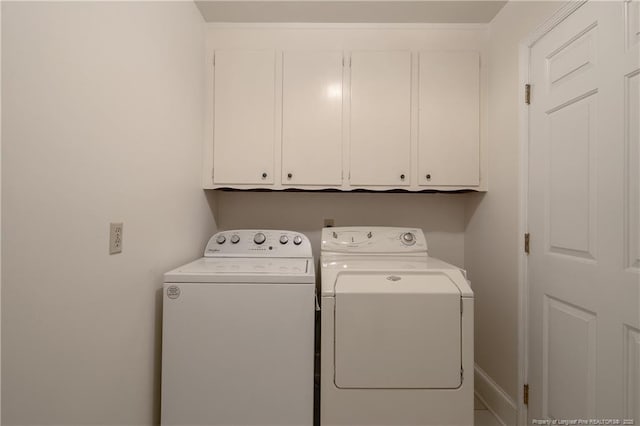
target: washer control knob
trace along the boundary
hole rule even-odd
[[[302,242],[302,237],[301,237],[298,235],[296,235],[293,240],[293,243],[296,245],[300,245]]]
[[[226,240],[226,237],[224,235],[220,235],[216,238],[216,242],[219,244],[223,244]]]
[[[289,240],[290,239],[286,236],[288,235],[281,235],[280,239],[279,240],[280,243],[283,244],[287,244]]]
[[[406,245],[411,245],[415,244],[415,238],[414,234],[410,232],[405,232],[407,233],[403,233],[401,237],[402,242]]]
[[[240,240],[240,239],[239,235],[235,234],[231,236],[230,240],[232,244],[237,244]]]
[[[258,233],[256,233],[254,237],[254,243],[259,244],[257,245],[263,244],[266,240],[266,238],[264,234],[260,232]]]

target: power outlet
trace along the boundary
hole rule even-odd
[[[334,219],[330,218],[328,219],[324,219],[324,227],[331,227],[335,226],[335,222]]]
[[[123,223],[110,223],[110,237],[109,254],[116,254],[122,252],[123,234]]]

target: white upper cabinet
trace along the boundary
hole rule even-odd
[[[282,165],[281,172],[283,185],[305,185],[338,186],[342,185],[342,118],[343,96],[343,53],[334,51],[285,51],[283,55],[282,126]]]
[[[487,117],[480,114],[486,104],[487,69],[479,64],[485,58],[487,33],[482,29],[438,30],[430,29],[292,28],[226,28],[211,28],[207,44],[207,116],[203,162],[203,184],[204,188],[332,190],[487,191],[486,128],[479,123]]]
[[[275,104],[275,52],[271,50],[220,50],[215,52],[214,79],[213,181],[214,185],[255,184],[272,184],[274,180]]]
[[[411,53],[407,51],[377,51],[365,52],[361,51],[351,53],[350,163],[350,184],[358,186],[406,186],[410,184],[411,110]]]
[[[480,81],[479,56],[477,52],[421,52],[419,62],[419,112],[418,145],[418,185],[439,186],[479,186],[479,136]]]

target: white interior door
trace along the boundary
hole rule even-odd
[[[343,53],[338,51],[298,51],[296,52],[284,52],[283,63],[283,118],[282,141],[282,184],[287,185],[324,185],[339,186],[342,182],[342,147]]]
[[[355,185],[365,185],[403,186],[410,184],[410,158],[411,54],[407,51],[378,51],[376,52],[353,52],[351,56],[351,114],[350,137],[350,184]]]
[[[275,128],[275,52],[271,50],[223,50],[215,52],[214,83],[214,184],[273,184]]]
[[[532,238],[528,266],[529,340],[528,345],[529,419],[633,419],[640,423],[640,328],[639,305],[640,237],[638,216],[640,211],[639,156],[640,87],[637,2],[587,2],[537,42],[531,49],[531,85],[528,196],[528,228]]]

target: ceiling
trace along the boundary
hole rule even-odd
[[[412,1],[392,0],[346,1],[301,0],[289,1],[251,0],[195,0],[197,5],[206,22],[281,23],[489,23],[507,1],[463,0],[425,1]]]

